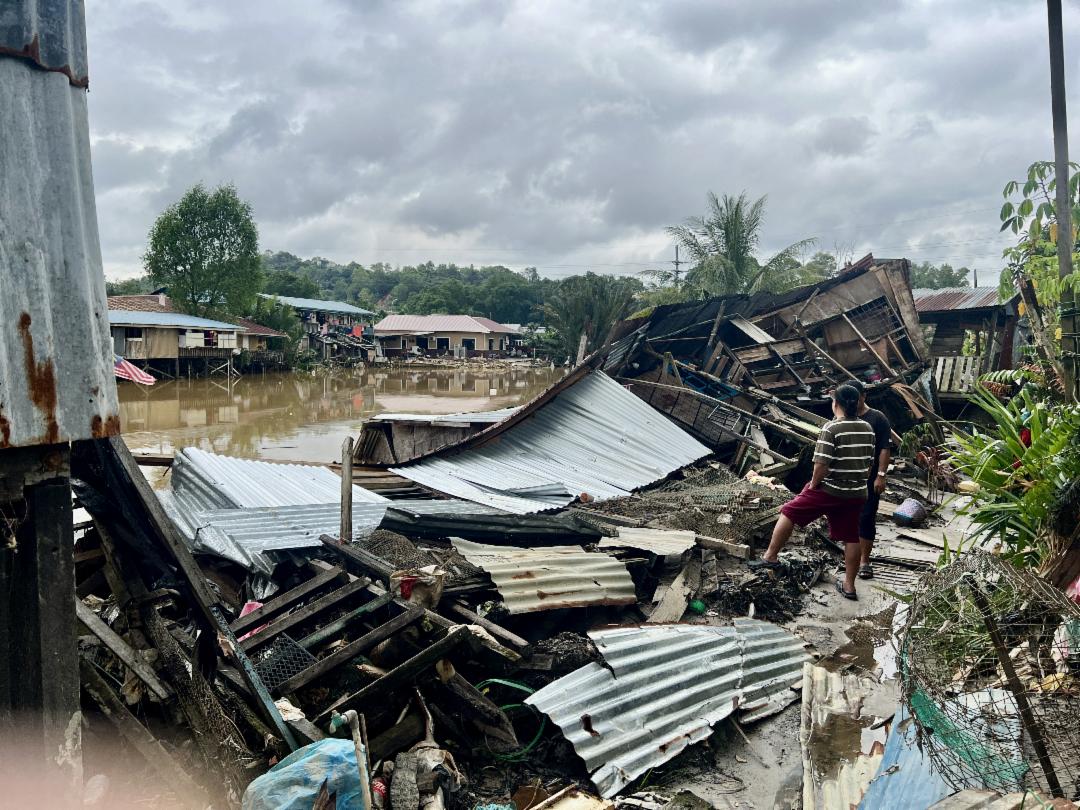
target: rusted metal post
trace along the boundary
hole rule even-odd
[[[969,580],[967,584],[978,609],[982,615],[984,624],[1004,673],[1007,687],[1015,699],[1021,719],[1046,778],[1047,785],[1053,797],[1065,797],[1048,754],[1042,728],[1034,716],[1025,691],[1016,671],[998,627],[988,599],[977,582]]]
[[[341,469],[341,515],[340,536],[341,542],[352,543],[352,503],[353,471],[353,438],[350,436],[345,439],[342,446]]]

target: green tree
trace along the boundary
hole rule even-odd
[[[248,317],[257,323],[288,335],[288,345],[294,347],[303,335],[303,326],[299,318],[291,307],[284,305],[275,299],[269,299],[258,297]]]
[[[116,281],[106,281],[106,291],[108,296],[123,295],[135,295],[148,294],[152,292],[154,287],[148,276],[143,275],[132,278]]]
[[[251,311],[262,282],[257,230],[250,205],[239,198],[233,185],[224,185],[210,191],[198,183],[159,216],[150,231],[148,249],[143,257],[144,265],[153,284],[168,287],[170,297],[183,311],[200,316],[238,314]]]
[[[761,234],[767,197],[763,196],[751,203],[744,191],[737,198],[726,194],[719,198],[712,192],[707,193],[709,211],[703,216],[689,218],[685,224],[668,227],[668,232],[686,252],[694,263],[687,275],[686,283],[691,287],[709,296],[756,292],[760,290],[783,291],[800,285],[800,278],[796,272],[801,266],[796,257],[813,244],[815,240],[805,239],[788,246],[763,262],[755,256]]]
[[[1058,316],[1059,307],[1070,305],[1080,285],[1080,257],[1075,223],[1080,222],[1080,174],[1076,163],[1070,164],[1069,193],[1074,228],[1072,235],[1059,235],[1057,216],[1055,164],[1048,161],[1039,161],[1029,167],[1026,181],[1009,181],[1002,190],[1005,200],[1000,213],[1001,231],[1010,230],[1018,236],[1018,243],[1002,252],[1007,264],[1000,277],[999,294],[1004,300],[1020,294],[1022,307],[1029,318],[1036,342],[1045,361],[1053,370],[1062,388],[1066,384],[1062,361],[1062,332]],[[1059,236],[1070,239],[1074,271],[1065,278],[1060,278],[1057,245]]]
[[[913,288],[934,289],[939,289],[969,286],[968,276],[970,272],[968,267],[953,268],[950,264],[934,265],[927,262],[919,264],[913,264],[911,268],[911,284]]]
[[[321,297],[321,291],[318,285],[306,276],[288,271],[279,271],[266,274],[262,290],[267,294],[316,299]]]
[[[561,281],[553,294],[543,306],[547,326],[554,331],[559,351],[572,358],[576,356],[580,336],[584,333],[587,337],[587,351],[595,350],[604,343],[613,325],[628,314],[635,296],[643,290],[640,280],[634,278],[599,275],[590,272],[582,276],[572,276]]]

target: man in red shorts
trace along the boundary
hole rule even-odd
[[[782,507],[780,516],[774,528],[770,544],[761,560],[750,563],[751,568],[779,568],[778,555],[797,526],[802,527],[823,516],[827,518],[831,538],[845,545],[845,575],[836,579],[836,588],[846,598],[856,600],[855,580],[860,562],[859,518],[867,493],[867,479],[875,449],[875,435],[872,427],[857,416],[860,394],[854,387],[844,384],[833,392],[833,411],[835,418],[823,426],[815,448],[813,474],[811,480],[798,495]]]

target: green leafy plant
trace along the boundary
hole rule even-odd
[[[979,384],[970,398],[992,421],[993,427],[988,433],[974,428],[971,433],[954,432],[950,454],[952,463],[979,486],[970,503],[960,511],[971,517],[977,539],[997,541],[1002,555],[1018,566],[1039,567],[1052,562],[1061,552],[1048,529],[1060,492],[1080,475],[1080,407],[1038,399],[1028,386],[1006,403]]]

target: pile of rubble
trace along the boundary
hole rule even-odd
[[[777,797],[793,793],[805,808],[856,805],[866,791],[893,796],[907,788],[896,763],[915,757],[894,676],[872,671],[874,657],[842,651],[820,658],[794,627],[822,605],[834,624],[839,613],[817,583],[841,555],[813,529],[800,537],[777,570],[748,571],[745,563],[761,545],[790,491],[768,472],[786,473],[790,485],[821,416],[754,386],[744,388],[759,400],[744,424],[732,464],[718,462],[714,446],[675,411],[668,418],[599,368],[605,359],[594,356],[532,402],[388,468],[358,467],[350,439],[338,465],[300,465],[227,458],[191,448],[178,452],[161,488],[152,488],[119,438],[83,444],[72,457],[78,502],[90,515],[76,548],[81,680],[93,730],[109,722],[178,806],[529,810],[656,810],[713,803],[673,787],[666,795],[649,780],[679,758],[708,760],[706,739],[723,749],[735,739],[767,769],[748,736],[780,714],[781,759],[797,733],[801,759],[795,784],[776,784]],[[932,565],[947,540],[910,527],[881,539],[874,553],[887,604]],[[759,383],[774,373],[771,390],[801,392],[818,377],[800,374],[786,346],[770,372],[764,356],[753,367]],[[769,349],[759,327],[714,313],[708,341],[731,327]],[[918,344],[893,328],[877,349],[899,365]],[[847,326],[861,335],[880,313],[872,307]],[[950,794],[942,779],[923,784],[929,803]],[[754,777],[730,777],[731,791],[747,790]],[[810,354],[813,338],[808,325],[798,339]],[[780,445],[762,437],[770,429],[788,437]],[[894,480],[901,498],[921,491]],[[775,313],[762,321],[775,331],[784,320]],[[830,298],[822,291],[815,312],[824,313]],[[878,636],[892,634],[892,612]],[[632,366],[633,351],[615,361]]]

